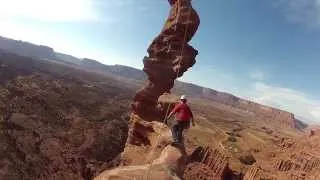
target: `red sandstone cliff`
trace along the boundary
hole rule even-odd
[[[190,155],[190,161],[186,169],[184,174],[184,178],[187,180],[201,179],[214,180],[225,180],[229,172],[228,159],[224,154],[219,151],[215,149],[211,149],[208,147],[205,148],[199,147]]]
[[[286,180],[314,180],[319,179],[320,175],[320,146],[319,139],[320,141],[320,136],[316,135],[310,137],[307,135],[297,139],[288,139],[284,138],[275,144],[279,147],[274,149],[273,151],[277,152],[275,158],[270,158],[263,161],[258,162],[255,166],[249,168],[244,176],[244,180],[259,180],[263,179]],[[269,166],[271,162],[273,165]]]
[[[177,82],[174,91],[181,94],[187,94],[193,98],[208,99],[206,100],[215,102],[220,105],[225,105],[232,108],[232,109],[239,110],[252,116],[258,120],[284,128],[304,128],[306,125],[295,118],[294,114],[278,109],[259,104],[255,102],[247,100],[240,98],[228,93],[222,92],[207,88],[202,87],[192,84]]]
[[[252,114],[257,120],[261,121],[265,121],[271,124],[286,128],[294,128],[298,127],[296,125],[297,121],[294,116],[294,114],[281,110],[263,105],[250,101],[239,98],[232,95],[220,92],[216,92],[215,95],[211,94],[210,94],[209,98],[212,100],[228,105],[236,109],[239,109]]]

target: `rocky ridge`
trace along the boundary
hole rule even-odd
[[[144,121],[134,114],[130,119],[135,119],[136,123],[142,126],[138,129],[148,128],[143,137],[138,134],[133,134],[134,138],[139,142],[149,142],[146,144],[133,144],[127,141],[124,152],[121,155],[121,165],[114,169],[105,171],[95,178],[95,180],[105,180],[130,179],[134,178],[139,179],[152,179],[154,178],[159,180],[176,179],[184,179],[188,180],[195,179],[200,179],[225,180],[232,175],[228,165],[228,158],[219,151],[220,150],[215,149],[199,147],[190,152],[184,145],[174,146],[170,145],[172,141],[171,133],[167,126],[155,121]],[[141,156],[141,154],[145,154],[145,156]]]
[[[0,161],[0,179],[73,179],[81,179],[88,180],[104,169],[116,166],[120,162],[116,159],[123,149],[127,138],[128,128],[126,114],[133,91],[116,85],[118,83],[111,79],[57,64],[19,56],[8,53],[0,52]]]
[[[309,137],[308,138],[306,134],[304,138],[293,140],[282,140],[282,144],[279,150],[276,154],[276,157],[270,159],[265,162],[260,162],[256,164],[248,170],[244,178],[246,180],[266,179],[285,180],[305,180],[314,179],[319,177],[320,167],[320,160],[319,137]],[[267,165],[269,164],[274,164],[271,166]]]
[[[47,46],[40,45],[36,45],[26,42],[20,41],[16,41],[6,38],[0,36],[0,49],[23,56],[28,57],[34,57],[49,60],[54,60],[56,59],[56,55],[53,49]]]
[[[41,49],[47,46],[40,46],[29,43],[14,40],[6,38],[0,38],[0,49],[17,54],[21,54],[27,57],[31,57],[39,59],[53,60],[55,62],[59,62],[63,63],[84,69],[88,71],[92,71],[108,75],[108,76],[123,77],[120,81],[124,81],[124,77],[129,82],[128,80],[133,81],[137,84],[134,88],[138,88],[147,78],[146,74],[142,71],[134,68],[120,65],[110,66],[102,64],[94,60],[86,59],[81,59],[65,54],[54,52],[52,48],[49,47],[44,50]],[[251,101],[245,100],[227,93],[221,92],[211,89],[198,86],[193,84],[176,81],[176,84],[172,91],[173,92],[179,94],[186,94],[193,98],[207,99],[214,102],[228,106],[237,110],[240,110],[247,113],[251,113],[253,116],[257,116],[259,120],[264,121],[267,119],[274,121],[271,123],[281,127],[294,128],[302,129],[306,127],[306,124],[301,122],[291,113],[259,104]],[[28,49],[28,53],[23,53],[25,51],[16,50],[18,47]]]

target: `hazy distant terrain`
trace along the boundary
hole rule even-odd
[[[130,113],[130,104],[136,90],[142,86],[146,77],[142,71],[132,68],[118,65],[112,66],[107,66],[91,59],[80,59],[52,51],[43,51],[37,46],[23,43],[23,46],[30,46],[28,52],[22,54],[16,46],[23,42],[10,42],[13,40],[0,39],[0,46],[0,65],[0,177],[7,179],[90,179],[101,171],[117,165],[117,156],[122,152],[127,137],[128,125],[128,117]],[[198,86],[181,82],[177,82],[173,92],[177,94],[185,93],[192,97],[190,102],[196,116],[197,126],[189,130],[186,141],[189,149],[201,145],[217,148],[226,153],[230,158],[230,166],[236,173],[244,173],[251,167],[254,161],[263,164],[266,169],[273,167],[276,160],[289,160],[297,156],[304,159],[298,152],[308,152],[314,160],[318,146],[302,130],[307,126],[296,120],[293,114],[241,99],[229,94]],[[310,151],[300,146],[310,147]],[[305,144],[299,143],[303,138]]]
[[[134,85],[135,84],[138,89],[147,78],[144,72],[140,70],[133,68],[125,66],[119,65],[105,65],[95,60],[85,58],[81,59],[66,54],[54,52],[52,48],[47,47],[43,46],[39,46],[24,42],[12,40],[5,38],[0,38],[0,48],[13,53],[30,57],[34,57],[40,59],[44,59],[64,63],[73,67],[79,68],[98,73],[119,78],[119,80],[125,81],[130,84]],[[231,106],[235,108],[253,112],[258,113],[263,112],[265,114],[265,109],[269,109],[266,113],[270,113],[268,111],[277,111],[277,109],[267,107],[248,101],[239,98],[230,94],[216,91],[212,89],[199,86],[192,84],[177,81],[173,90],[173,92],[180,94],[186,94],[193,98],[203,98],[207,99]],[[25,54],[24,51],[20,52],[20,48],[26,48],[31,55]],[[297,127],[304,127],[304,124],[297,120]],[[291,118],[295,119],[294,117]]]

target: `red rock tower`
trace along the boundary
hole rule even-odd
[[[197,31],[200,21],[198,14],[192,7],[191,0],[168,0],[171,7],[169,16],[160,34],[152,42],[148,49],[149,56],[143,59],[144,66],[143,70],[148,76],[148,81],[147,85],[136,93],[132,105],[134,113],[144,119],[148,119],[148,117],[152,117],[157,113],[156,108],[158,98],[164,93],[169,92],[174,85],[176,78],[180,77],[191,67],[195,64],[198,51],[188,44]]]

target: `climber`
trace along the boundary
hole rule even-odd
[[[175,114],[175,122],[172,128],[172,134],[174,142],[174,144],[181,144],[182,142],[182,137],[183,131],[184,129],[188,129],[190,126],[190,121],[191,121],[193,126],[195,126],[195,124],[193,114],[190,108],[187,103],[187,99],[185,95],[182,95],[179,103],[177,103],[169,115],[167,119],[170,119],[172,117],[171,116]],[[165,123],[167,123],[167,120],[166,121]]]

